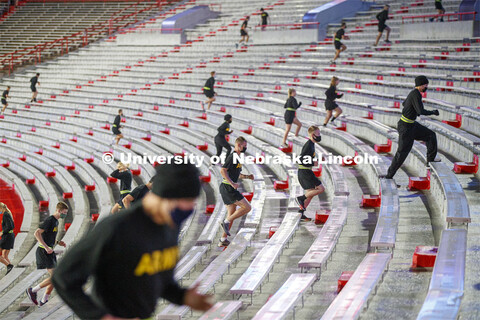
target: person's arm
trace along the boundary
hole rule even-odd
[[[131,206],[131,202],[134,201],[134,196],[133,198],[131,194],[129,194],[123,198],[122,202],[124,206],[125,209],[127,209]]]
[[[43,239],[42,235],[45,230],[40,228],[37,228],[35,232],[34,231],[34,235],[36,239],[45,249],[47,253],[47,254],[51,254],[53,252],[53,248],[49,247],[45,242]]]
[[[223,167],[222,167],[220,171],[223,178],[235,189],[237,189],[239,185],[238,184],[233,182],[231,179],[228,174],[228,169]]]
[[[109,175],[114,178],[120,179],[121,173],[120,175],[120,170],[118,169],[115,170]]]
[[[254,179],[254,175],[252,174],[248,175],[240,174],[239,178],[242,179],[249,179],[253,180]]]
[[[335,98],[342,98],[343,97],[343,93],[339,94],[335,91],[334,95],[335,93]]]
[[[429,111],[424,109],[424,106],[422,101],[421,98],[416,97],[412,97],[412,104],[414,108],[417,113],[417,115],[438,115],[438,110]]]
[[[380,21],[380,19],[381,13],[384,11],[380,12],[376,15],[376,19]]]
[[[94,300],[84,292],[83,286],[91,275],[95,273],[96,269],[101,265],[101,259],[106,258],[105,255],[109,253],[106,243],[110,236],[112,227],[107,225],[104,228],[102,222],[91,231],[88,237],[85,237],[81,240],[69,250],[65,254],[53,273],[52,280],[53,285],[64,302],[82,319],[112,319],[108,312],[92,301]]]

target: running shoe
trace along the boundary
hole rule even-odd
[[[10,264],[7,266],[7,270],[6,274],[8,274],[14,267],[14,265]]]
[[[303,197],[301,196],[295,198],[295,201],[301,210],[305,210],[305,206]]]
[[[33,292],[31,287],[29,287],[26,291],[28,297],[32,302],[33,303],[36,305],[38,305],[37,297],[37,293]]]
[[[227,239],[226,238],[223,242],[220,238],[218,245],[218,247],[227,247],[230,243],[231,242]]]
[[[38,307],[40,307],[44,305],[49,301],[47,300],[44,302],[40,301],[38,305]]]
[[[288,148],[288,145],[284,143],[284,144],[281,145],[281,148]]]
[[[226,222],[225,221],[221,222],[221,225],[225,233],[229,236],[231,236],[229,229],[230,229],[230,222]]]
[[[301,221],[308,222],[312,220],[313,219],[309,218],[302,213],[302,215],[300,219]]]

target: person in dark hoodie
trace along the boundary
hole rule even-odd
[[[378,33],[374,46],[377,46],[380,39],[384,31],[386,30],[386,37],[385,42],[387,43],[391,43],[389,40],[390,31],[391,31],[390,27],[387,26],[385,22],[389,19],[388,15],[389,5],[385,5],[383,10],[379,13],[376,16],[376,17],[378,21]]]
[[[211,77],[207,80],[203,88],[204,95],[208,98],[207,99],[205,103],[207,103],[207,109],[209,110],[211,106],[212,102],[216,100],[215,96],[217,95],[214,90],[215,80],[215,71],[211,71]],[[202,110],[205,110],[203,102],[200,102]]]
[[[234,131],[230,129],[230,123],[232,123],[232,115],[228,114],[224,116],[224,118],[225,122],[220,126],[217,129],[218,132],[214,139],[215,144],[217,151],[216,156],[218,157],[222,154],[222,149],[225,148],[227,152],[225,158],[228,158],[232,149],[226,139],[226,135],[228,135],[232,133]]]
[[[437,153],[437,141],[435,132],[429,129],[415,121],[418,115],[440,115],[438,110],[429,111],[424,109],[421,93],[427,92],[429,80],[424,76],[419,76],[415,78],[415,89],[411,91],[403,103],[402,115],[398,123],[397,129],[399,134],[398,141],[398,148],[389,168],[385,178],[392,179],[405,160],[412,148],[415,140],[425,141],[427,148],[427,165],[434,161]]]
[[[119,202],[131,192],[132,174],[129,168],[129,164],[125,164],[120,161],[117,165],[117,169],[110,174],[111,177],[115,178],[120,180],[120,197]],[[113,214],[117,212],[122,206],[117,202],[113,208],[112,207],[111,213]]]
[[[287,143],[287,138],[292,126],[292,123],[296,124],[297,126],[295,133],[297,137],[302,126],[302,123],[298,119],[296,115],[296,110],[301,107],[302,102],[298,103],[295,97],[296,95],[296,90],[292,88],[289,88],[288,93],[288,98],[284,106],[286,110],[284,116],[286,126],[282,144],[281,147],[285,148],[288,147]]]
[[[180,287],[174,278],[174,270],[179,256],[178,235],[181,223],[192,213],[201,188],[197,169],[192,164],[164,164],[159,167],[152,189],[141,201],[121,214],[109,216],[95,226],[89,234],[67,251],[53,274],[52,281],[60,297],[81,319],[109,319],[128,318],[147,319],[154,313],[158,298],[163,298],[177,305],[185,305],[196,310],[207,311],[211,306],[211,295],[204,295],[197,292],[198,285],[188,289]],[[87,293],[83,287],[91,276],[93,285],[91,293]]]
[[[337,91],[337,87],[340,82],[339,77],[332,77],[330,87],[325,92],[326,98],[325,103],[326,115],[325,120],[323,125],[326,126],[328,122],[332,116],[333,110],[335,113],[331,121],[333,125],[335,119],[339,117],[343,110],[336,104],[335,100],[343,97],[343,93],[338,95]]]

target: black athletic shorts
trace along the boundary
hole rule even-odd
[[[241,36],[248,36],[248,34],[245,30],[242,29],[240,30]]]
[[[7,103],[7,101],[5,99],[1,99],[1,101],[2,105],[6,105]]]
[[[443,10],[443,11],[445,10],[441,2],[439,2],[435,1],[435,8],[438,10]]]
[[[338,106],[335,102],[328,99],[326,99],[325,102],[325,108],[327,111],[331,111],[337,108]]]
[[[379,23],[378,26],[378,32],[383,32],[388,26],[384,23]]]
[[[116,127],[112,127],[112,132],[116,135],[117,135],[121,134],[120,130]]]
[[[314,189],[317,186],[322,184],[320,180],[316,177],[312,170],[308,169],[298,169],[298,179],[301,186],[304,190]]]
[[[241,200],[244,198],[242,194],[237,190],[232,187],[231,185],[225,183],[221,183],[219,189],[220,189],[220,193],[224,202],[225,205],[229,205]]]
[[[57,261],[55,251],[51,254],[47,254],[46,250],[42,248],[38,247],[37,248],[36,255],[36,259],[37,269],[53,269],[57,266]]]
[[[0,248],[4,250],[9,250],[13,249],[14,245],[15,238],[14,233],[8,233],[2,235],[2,239],[0,241]]]
[[[214,96],[214,92],[210,90],[205,90],[203,91],[205,96],[208,98],[213,98]]]
[[[31,91],[33,92],[37,92],[37,90],[35,86],[31,86]]]
[[[286,124],[292,124],[294,119],[296,115],[296,112],[294,111],[287,110],[286,112],[285,110],[284,119]]]
[[[343,44],[342,42],[338,41],[334,41],[334,45],[336,50],[339,50]]]

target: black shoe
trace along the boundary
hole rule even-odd
[[[302,213],[302,215],[300,219],[301,221],[308,222],[312,220],[313,219],[309,218]]]
[[[38,305],[38,307],[40,307],[44,305],[49,301],[47,300],[44,302],[40,301]]]
[[[229,229],[230,227],[230,222],[221,222],[221,225],[225,233],[229,236],[231,236]]]
[[[305,209],[304,201],[303,196],[300,196],[295,198],[295,202],[296,202],[300,209],[304,211]]]
[[[218,245],[218,247],[228,247],[228,246],[230,243],[231,242],[227,239],[226,238],[223,242],[220,238]]]
[[[7,266],[7,270],[6,274],[8,274],[14,267],[14,265],[10,264]]]
[[[32,302],[33,303],[36,305],[38,305],[37,297],[37,293],[33,292],[31,287],[26,290],[27,295]]]

